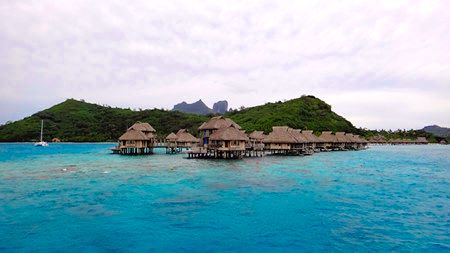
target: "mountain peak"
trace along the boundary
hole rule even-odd
[[[205,105],[203,101],[201,99],[191,104],[189,104],[183,101],[184,102],[174,105],[174,106],[172,110],[176,111],[180,111],[182,112],[199,114],[206,115],[212,113],[212,111],[209,107]]]
[[[442,127],[441,127],[437,125],[431,125],[423,128],[422,130],[426,132],[431,133],[439,137],[443,137],[444,138],[450,135],[450,128]]]
[[[199,99],[199,100],[191,104],[184,102],[174,105],[173,110],[189,113],[201,114],[205,115],[213,113],[223,114],[227,112],[228,110],[228,102],[225,100],[219,101],[215,103],[214,102],[213,109],[209,108],[202,100],[203,99]]]

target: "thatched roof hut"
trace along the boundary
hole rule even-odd
[[[165,140],[169,142],[173,142],[177,141],[178,138],[177,135],[172,132],[171,134],[170,132],[170,134],[166,136]]]
[[[209,121],[203,123],[198,129],[201,130],[215,130],[232,126],[236,129],[241,129],[241,127],[236,123],[232,120],[228,118],[226,118],[222,116],[212,117]]]
[[[149,132],[154,133],[157,131],[148,123],[142,123],[138,121],[129,128],[128,129],[128,130],[133,129],[141,131],[145,133],[145,132]]]
[[[266,143],[297,143],[297,139],[293,136],[292,129],[286,126],[274,126],[271,133],[270,133],[264,138],[263,142]]]
[[[297,143],[307,143],[308,141],[306,137],[302,134],[300,129],[289,129],[290,132],[292,136],[296,139]]]
[[[180,129],[176,134],[178,142],[187,143],[194,143],[199,142],[199,139],[195,137],[191,134],[185,129]]]
[[[61,142],[61,140],[60,139],[55,137],[54,139],[53,137],[51,141],[54,142]]]
[[[400,144],[401,142],[401,140],[399,139],[391,139],[390,138],[389,143],[394,144]]]
[[[155,136],[154,134],[156,131],[150,124],[146,123],[137,122],[130,127],[129,127],[125,133],[119,137],[119,143],[118,147],[114,149],[116,153],[125,154],[149,154],[153,153],[153,149]]]
[[[236,128],[232,125],[228,126],[230,127],[221,128],[216,131],[209,136],[211,137],[209,137],[211,141],[248,141],[249,139],[247,135]]]
[[[314,135],[312,130],[303,130],[302,132],[303,136],[307,139],[308,142],[315,143],[323,142],[322,140],[315,135]]]
[[[331,131],[323,131],[320,136],[319,138],[324,142],[329,143],[334,143],[338,141],[335,135],[333,135]]]
[[[336,132],[335,135],[337,142],[342,143],[346,143],[350,142],[349,138],[346,136],[345,132]]]
[[[345,135],[346,139],[347,137],[348,143],[352,143],[354,144],[358,143],[358,141],[352,133],[346,133]]]
[[[353,135],[353,137],[356,142],[356,143],[363,144],[368,143],[368,142],[367,140],[363,138],[358,135]]]
[[[148,136],[146,135],[141,131],[134,129],[130,129],[121,136],[119,138],[120,141],[132,141],[145,140],[149,140]]]
[[[252,131],[254,132],[250,133],[249,137],[251,140],[260,141],[264,140],[264,139],[266,136],[263,131]]]
[[[416,143],[421,144],[428,144],[428,139],[427,141],[426,137],[417,137]]]
[[[369,138],[369,142],[372,143],[381,143],[379,144],[387,143],[387,141],[385,137],[381,135],[375,135],[377,136],[373,136]]]

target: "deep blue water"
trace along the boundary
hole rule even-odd
[[[316,154],[306,157],[266,157],[229,161],[184,159],[185,155],[167,155],[162,152],[151,156],[128,157],[109,154],[108,148],[114,144],[52,144],[46,148],[34,147],[30,144],[0,144],[0,251],[66,252],[153,251],[230,251],[253,252],[280,251],[286,252],[315,251],[450,251],[450,146],[374,146],[364,151],[333,152]]]

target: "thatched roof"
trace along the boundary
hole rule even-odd
[[[392,139],[394,140],[390,140],[390,143],[401,144],[410,143],[413,141],[406,139]]]
[[[400,139],[392,139],[388,141],[391,143],[400,143],[403,141]]]
[[[178,137],[178,142],[199,142],[198,138],[195,137],[191,134],[186,131],[186,129],[181,129],[177,132],[176,136]]]
[[[167,135],[165,139],[169,141],[176,141],[178,139],[177,135],[172,132],[172,134],[171,132],[168,136]]]
[[[368,141],[366,139],[362,138],[358,135],[353,135],[353,139],[354,139],[356,143],[367,143]]]
[[[351,141],[345,136],[345,132],[336,132],[335,134],[337,142],[342,143],[346,143]]]
[[[266,137],[265,136],[263,131],[253,131],[249,136],[250,139],[258,140],[262,140]]]
[[[232,120],[228,118],[226,118],[222,116],[212,117],[209,121],[203,123],[198,129],[201,130],[215,130],[232,126],[236,129],[241,129],[241,127],[236,123]]]
[[[352,143],[358,143],[359,141],[360,140],[356,138],[355,135],[354,135],[351,133],[346,133],[345,136],[347,138],[347,142]]]
[[[297,139],[293,136],[291,131],[289,127],[285,126],[274,126],[271,133],[270,133],[264,138],[263,142],[266,143],[297,143]]]
[[[209,139],[215,141],[245,141],[249,140],[248,136],[244,133],[240,131],[233,126],[230,126],[225,128],[221,128],[210,135]]]
[[[417,137],[417,138],[416,142],[421,143],[428,143],[428,139],[427,141],[426,137]]]
[[[318,142],[322,142],[322,140],[316,136],[314,135],[312,130],[303,130],[302,132],[303,136],[307,139],[308,142],[316,143]]]
[[[128,129],[128,130],[133,129],[138,130],[144,132],[151,132],[153,133],[157,131],[148,123],[142,123],[138,121],[129,128]]]
[[[129,129],[128,131],[123,134],[123,135],[119,137],[119,140],[122,141],[135,140],[133,141],[140,140],[149,140],[149,137],[147,136],[141,131],[133,129]]]
[[[335,135],[333,135],[331,131],[326,131],[322,132],[319,138],[324,142],[331,143],[336,142],[338,141]]]
[[[384,136],[380,135],[378,135],[370,137],[369,142],[378,143],[386,143],[386,138]]]
[[[289,129],[289,131],[294,138],[296,139],[297,143],[307,143],[308,141],[306,137],[302,134],[300,129]]]

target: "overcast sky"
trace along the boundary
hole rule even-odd
[[[298,97],[304,94],[311,94],[331,104],[334,111],[350,120],[358,127],[377,128],[420,128],[429,124],[450,125],[450,1],[249,1],[210,1],[206,2],[182,1],[61,1],[1,0],[0,8],[0,124],[10,120],[17,120],[70,98],[84,99],[90,102],[122,107],[141,108],[169,108],[180,101],[193,102],[201,98],[210,108],[215,101],[227,99],[231,107],[249,106]]]

